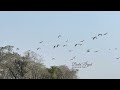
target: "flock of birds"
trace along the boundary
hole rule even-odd
[[[93,37],[90,38],[93,40],[98,39],[98,37],[104,36],[108,34],[109,33],[105,33],[103,34],[99,34]],[[60,44],[56,44],[58,45],[55,45],[54,44],[53,49],[57,48],[61,46],[63,47],[67,47],[69,45],[66,44],[62,45]],[[85,40],[81,40],[80,43],[76,43],[75,42],[74,47],[81,46],[84,44],[82,43],[86,41]],[[85,51],[88,53],[92,51],[89,49]],[[62,37],[62,35],[58,35],[57,39],[58,37],[58,39]],[[77,57],[75,56],[70,59],[71,60],[73,60]],[[57,58],[54,57],[50,60],[55,60]],[[75,50],[68,50],[69,52],[73,52]],[[45,41],[40,41],[39,44],[41,44]],[[42,48],[39,47],[35,50],[38,50]],[[100,51],[98,50],[97,50],[93,52],[95,52],[96,53]],[[65,42],[67,42],[65,43],[69,42],[68,38]],[[118,59],[120,59],[120,57],[115,58]],[[15,49],[18,50],[19,50],[19,48]],[[117,48],[114,49],[117,50]],[[110,48],[109,50],[111,50]],[[30,50],[29,49],[29,51],[30,51]]]

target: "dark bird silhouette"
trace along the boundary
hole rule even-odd
[[[120,59],[120,57],[119,57],[115,59]]]
[[[103,34],[105,35],[109,34],[107,33]]]
[[[98,34],[98,36],[102,36],[102,34]]]
[[[117,50],[117,48],[114,49]]]
[[[43,43],[43,41],[42,41],[38,43]]]
[[[109,50],[111,50],[110,48]]]
[[[19,50],[19,48],[15,49],[18,50]]]
[[[87,51],[88,52],[90,52],[89,48]]]
[[[77,45],[79,44],[75,44],[75,48]]]
[[[78,44],[80,43],[76,44],[75,43],[75,47],[78,45],[82,46],[81,45],[83,44]]]
[[[93,38],[93,40],[98,38],[96,36],[91,38]]]
[[[61,46],[59,45],[58,43],[57,47]]]
[[[99,51],[95,51],[93,52],[97,52]]]
[[[83,40],[79,42],[84,42],[86,40]]]
[[[42,48],[37,48],[37,50],[38,50]]]
[[[63,47],[64,47],[68,45],[63,45]]]
[[[55,48],[57,46],[52,47]]]
[[[52,58],[52,60],[55,60],[55,58]]]
[[[60,35],[57,37],[60,38],[62,36]]]

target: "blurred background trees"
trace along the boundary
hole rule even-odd
[[[49,68],[45,67],[45,66],[42,62],[42,58],[39,57],[39,55],[32,51],[29,51],[25,52],[23,56],[19,54],[18,53],[13,51],[14,46],[13,46],[8,45],[4,47],[0,47],[0,79],[77,79],[77,70],[69,69],[66,65],[56,66],[52,66]]]

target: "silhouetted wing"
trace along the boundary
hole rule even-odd
[[[77,44],[74,45],[77,46]]]
[[[87,50],[87,52],[90,52],[90,50]]]
[[[55,48],[57,46],[52,47]]]
[[[98,34],[98,36],[102,36],[102,34]]]
[[[62,36],[60,35],[57,37],[60,38]]]
[[[79,42],[84,42],[84,40],[83,40]]]
[[[68,45],[63,45],[63,47],[64,47]]]
[[[105,35],[109,34],[107,33],[103,34]]]
[[[43,43],[43,41],[42,41],[38,43]]]
[[[59,45],[58,43],[57,48]]]

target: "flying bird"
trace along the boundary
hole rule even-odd
[[[109,34],[107,33],[103,34],[105,35]]]
[[[63,47],[64,47],[68,45],[63,45]]]
[[[75,44],[75,48],[77,45],[79,44]]]
[[[43,43],[43,41],[42,41],[38,43]]]
[[[87,51],[88,52],[90,52],[89,48]]]
[[[37,48],[37,50],[38,50],[42,48]]]
[[[93,52],[97,52],[99,51],[95,51]]]
[[[83,40],[79,42],[84,42],[84,40]]]
[[[58,43],[57,47],[60,46]]]
[[[96,36],[91,38],[93,38],[93,40],[98,38]]]
[[[75,43],[75,47],[78,45],[82,46],[81,45],[83,44],[78,44],[80,43],[76,44]]]
[[[52,58],[52,60],[55,60],[55,58]]]
[[[98,36],[102,36],[102,34],[98,34]]]
[[[117,48],[114,49],[117,50]]]
[[[57,37],[60,38],[62,36],[60,35]]]
[[[115,59],[120,59],[120,57],[119,57]]]
[[[55,48],[57,46],[52,47]]]

